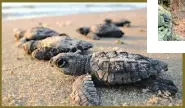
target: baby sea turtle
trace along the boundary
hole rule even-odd
[[[18,29],[14,29],[14,35],[15,39],[19,42],[18,45],[19,46],[20,46],[24,43],[31,40],[39,40],[47,38],[47,37],[56,36],[60,35],[61,34],[49,28],[38,26],[40,27],[33,27],[27,30]]]
[[[65,74],[70,75],[79,76],[75,82],[73,83],[72,92],[70,96],[73,101],[80,105],[100,105],[100,99],[97,93],[96,87],[101,86],[112,86],[117,85],[132,84],[138,86],[138,87],[147,88],[151,91],[156,93],[160,91],[163,93],[169,92],[171,95],[175,95],[178,90],[173,81],[165,79],[163,79],[159,77],[160,73],[168,70],[168,66],[165,62],[150,58],[137,54],[133,54],[125,52],[121,52],[111,51],[109,52],[101,52],[85,55],[81,55],[77,53],[62,53],[50,59],[50,62],[51,66],[55,66]]]
[[[95,25],[97,26],[87,27],[81,27],[77,29],[77,33],[78,31],[79,33],[88,37],[94,40],[98,40],[102,37],[110,37],[121,38],[124,34],[118,27],[111,23],[108,22],[104,24]]]
[[[88,50],[89,49],[93,47],[94,46],[90,43],[82,40],[73,39],[68,36],[64,34],[65,35],[55,36],[49,37],[42,40],[32,40],[27,42],[23,44],[23,48],[27,53],[33,55],[31,56],[40,60],[48,60],[52,57],[60,53],[74,52],[79,51],[83,52]]]
[[[127,26],[125,27],[130,27],[131,23],[130,21],[123,19],[122,19],[118,21],[112,21],[111,19],[107,18],[106,20],[105,18],[105,23],[111,23],[118,27],[122,27]]]

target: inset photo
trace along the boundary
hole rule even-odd
[[[158,0],[158,40],[161,41],[184,41],[185,39],[185,0]]]
[[[185,0],[155,0],[151,1],[148,1],[147,4],[147,53],[185,53],[185,49],[180,48],[180,46],[185,46]]]

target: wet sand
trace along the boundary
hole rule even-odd
[[[139,9],[137,10],[123,11],[111,12],[97,13],[74,15],[65,16],[49,17],[42,18],[24,19],[13,21],[4,21],[2,25],[2,105],[35,106],[73,106],[74,104],[70,101],[69,96],[71,92],[71,86],[74,81],[77,77],[69,76],[65,75],[49,65],[48,61],[40,61],[33,59],[28,55],[21,49],[17,48],[13,34],[13,29],[16,28],[28,29],[29,28],[38,25],[38,23],[42,23],[43,25],[62,33],[65,33],[75,38],[89,41],[94,43],[94,48],[91,50],[95,52],[98,51],[114,50],[125,51],[132,53],[136,53],[155,58],[163,60],[169,64],[169,71],[163,74],[162,75],[164,78],[173,80],[177,86],[179,90],[176,97],[172,98],[162,99],[155,97],[153,93],[145,92],[141,89],[131,86],[114,87],[102,88],[98,88],[98,92],[101,98],[101,105],[108,106],[131,106],[162,105],[182,105],[182,54],[147,54],[146,50],[147,46],[146,42],[147,40],[147,24],[146,9]],[[125,32],[125,36],[118,40],[123,40],[125,44],[118,44],[115,42],[119,39],[113,38],[101,38],[101,40],[92,40],[77,33],[76,28],[83,26],[90,26],[101,23],[106,18],[111,18],[115,20],[123,18],[131,20],[131,27],[125,27],[119,28]]]

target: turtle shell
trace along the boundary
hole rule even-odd
[[[44,47],[51,47],[61,49],[67,49],[72,50],[76,49],[75,51],[79,49],[79,50],[83,49],[81,50],[89,50],[87,49],[92,48],[92,44],[88,42],[81,40],[70,38],[70,37],[66,35],[67,36],[58,36],[50,37],[40,41],[41,46]]]
[[[43,27],[35,27],[31,28],[27,30],[17,29],[19,28],[14,29],[14,35],[16,39],[16,40],[20,40],[23,39],[27,41],[32,40],[39,40],[44,39],[48,37],[60,35],[59,33],[49,28]]]
[[[122,37],[124,34],[118,27],[111,23],[104,23],[106,24],[101,24],[94,26],[93,26],[90,28],[92,32],[96,34],[97,36],[102,37]]]
[[[143,79],[147,79],[151,76],[155,76],[159,74],[159,73],[163,71],[167,71],[167,64],[161,61],[153,59],[137,54],[132,54],[125,52],[119,52],[114,51],[110,52],[104,52],[94,53],[92,56],[90,63],[91,70],[93,75],[99,80],[105,82],[109,84],[123,84],[132,83],[143,80]]]
[[[52,57],[60,53],[74,52],[79,51],[85,51],[93,47],[93,45],[89,42],[81,40],[74,39],[69,37],[70,36],[64,35],[62,36],[55,36],[49,37],[45,39],[41,40],[33,40],[29,41],[24,44],[23,43],[23,48],[28,54],[32,54],[33,57],[39,59],[45,59],[49,60]]]
[[[59,33],[49,28],[43,27],[34,27],[26,31],[24,35],[25,35],[26,39],[31,40],[38,40],[53,36],[55,36],[59,35]]]

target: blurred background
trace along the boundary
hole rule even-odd
[[[112,11],[125,10],[130,10],[140,8],[146,8],[146,3],[2,3],[2,19],[5,20],[12,20],[26,18],[42,17],[47,16],[57,16],[75,14],[81,13],[100,12]]]

